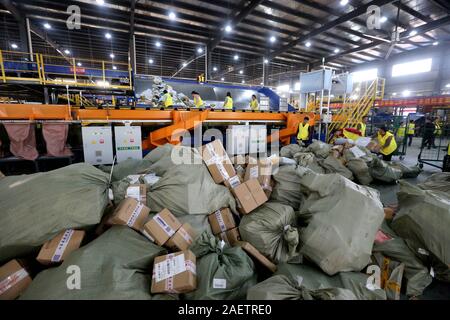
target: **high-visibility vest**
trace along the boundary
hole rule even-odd
[[[435,129],[434,134],[438,136],[440,136],[442,133],[442,129],[439,123],[435,123]]]
[[[170,93],[166,93],[163,97],[164,105],[165,108],[169,107],[173,105],[173,101],[172,97]]]
[[[397,131],[397,136],[401,138],[403,138],[405,135],[406,129],[406,125],[403,125],[399,127]]]
[[[343,131],[343,135],[348,139],[350,139],[354,141],[358,140],[361,136],[356,133],[346,130],[346,128],[344,128]]]
[[[199,95],[195,95],[197,96],[194,96],[194,103],[197,108],[201,107],[204,104],[200,96]]]
[[[408,129],[407,131],[408,135],[414,135],[415,133],[415,124],[413,124],[409,123],[408,125]]]
[[[251,100],[250,105],[251,109],[253,110],[257,110],[258,108],[258,102],[255,98],[255,100]]]
[[[380,145],[383,146],[380,152],[385,155],[388,155],[394,152],[397,148],[397,144],[394,137],[393,138],[393,134],[389,132],[385,132],[387,133],[383,136],[382,137],[380,133],[377,134],[377,138],[378,140]],[[390,144],[388,146],[384,147],[386,140],[390,137],[392,137]]]
[[[300,123],[299,127],[298,136],[297,134],[297,139],[302,140],[308,140],[309,136],[309,123],[308,123],[305,125],[302,124],[304,123]]]
[[[359,131],[361,132],[361,136],[364,137],[365,137],[366,128],[366,124],[362,122],[359,122],[360,127]]]
[[[223,107],[225,109],[232,109],[233,107],[233,99],[231,97],[227,96],[225,99],[225,101]]]

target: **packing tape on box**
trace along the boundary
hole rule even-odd
[[[226,226],[224,222],[223,217],[221,213],[221,210],[217,210],[215,213],[215,216],[218,223],[221,231],[223,232],[226,231]]]
[[[157,223],[164,231],[169,237],[169,238],[173,236],[175,233],[175,231],[159,214],[155,216],[153,218]]]
[[[142,232],[144,236],[145,236],[150,240],[153,242],[155,242],[155,239],[145,230],[142,231]]]
[[[227,244],[231,246],[231,244],[227,236],[226,232],[224,232],[220,234],[222,240],[227,243]]]
[[[21,269],[15,272],[1,281],[0,282],[0,296],[8,290],[14,286],[29,275],[27,271],[23,268],[21,268]]]
[[[189,245],[192,244],[193,240],[189,233],[188,233],[182,226],[178,231],[183,238]]]
[[[53,255],[51,259],[52,262],[59,262],[61,259],[68,244],[69,243],[71,238],[74,233],[74,229],[69,229],[64,232],[64,233]]]
[[[178,291],[173,289],[173,277],[170,277],[166,279],[165,284],[165,291],[168,293],[176,293],[174,294],[178,293]]]
[[[222,162],[218,162],[217,164],[216,162],[216,165],[222,177],[226,180],[228,180],[230,178],[228,173],[223,163]]]
[[[219,156],[216,152],[214,148],[212,143],[208,143],[207,145],[206,143],[206,147],[211,155],[212,158],[216,157],[220,157]]]
[[[142,203],[138,203],[138,204],[133,211],[127,222],[127,225],[130,227],[132,227],[136,221],[142,210],[144,206]]]

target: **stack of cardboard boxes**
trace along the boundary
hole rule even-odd
[[[240,241],[240,235],[237,227],[232,213],[229,208],[223,208],[213,213],[208,216],[209,223],[210,223],[213,234],[217,236],[221,239],[227,243],[232,246],[237,242]]]

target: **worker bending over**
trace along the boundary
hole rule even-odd
[[[306,146],[309,144],[310,136],[311,136],[310,133],[311,128],[309,122],[309,118],[307,117],[305,117],[301,123],[299,125],[298,133],[297,138],[297,142],[298,144],[302,144]]]
[[[169,94],[167,90],[164,90],[163,93],[163,95],[160,100],[163,104],[164,108],[168,108],[173,106],[173,99],[170,93]]]
[[[387,161],[391,161],[392,155],[397,148],[397,144],[396,142],[393,134],[387,130],[386,126],[381,126],[378,131],[373,137],[373,138],[377,138],[380,148],[380,149],[379,153],[383,155],[383,160]]]
[[[252,99],[250,103],[250,108],[255,111],[259,109],[259,106],[258,101],[256,95],[252,95]]]
[[[363,116],[361,122],[360,122],[357,124],[356,129],[360,132],[362,137],[365,137],[366,135],[366,129],[368,118],[368,116]]]
[[[192,91],[191,94],[193,98],[195,107],[198,108],[200,108],[204,106],[204,103],[198,92],[194,91]]]
[[[229,92],[227,92],[223,106],[223,109],[231,109],[229,110],[233,109],[233,100],[231,96],[231,93]]]

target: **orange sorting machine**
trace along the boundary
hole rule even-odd
[[[313,113],[255,111],[237,110],[233,111],[217,110],[149,110],[101,109],[84,109],[72,108],[67,105],[10,104],[0,104],[0,121],[16,120],[37,121],[53,120],[74,123],[82,121],[95,122],[121,122],[125,121],[163,123],[168,125],[152,131],[147,139],[143,141],[143,149],[149,149],[167,143],[178,144],[180,135],[186,130],[191,130],[203,123],[238,123],[245,122],[278,124],[285,127],[279,131],[279,136],[268,136],[268,142],[278,138],[284,144],[288,144],[291,136],[297,134],[299,124],[305,116],[309,117],[312,126],[317,118]]]

